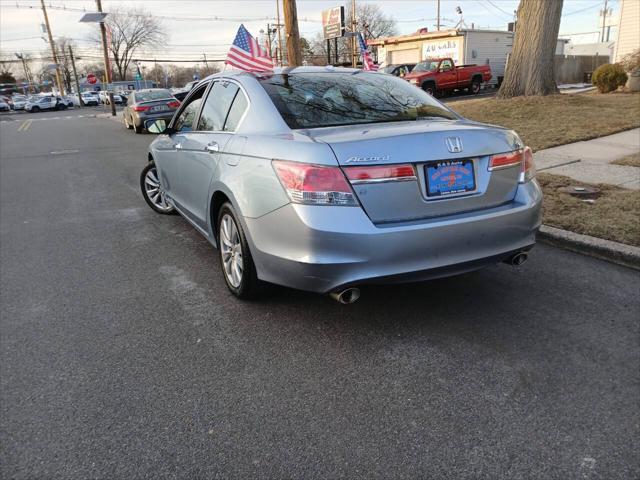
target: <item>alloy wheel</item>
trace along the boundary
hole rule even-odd
[[[235,288],[239,287],[242,281],[244,268],[242,247],[238,229],[232,216],[228,214],[224,214],[220,222],[219,233],[221,254],[222,258],[224,272],[228,282]]]
[[[163,212],[170,212],[173,208],[167,201],[165,195],[164,190],[159,180],[156,169],[155,167],[149,169],[145,176],[144,183],[145,193],[149,199],[157,209]]]

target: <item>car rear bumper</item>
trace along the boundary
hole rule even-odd
[[[515,252],[531,248],[541,221],[542,192],[535,181],[519,186],[514,202],[499,207],[468,213],[390,225],[374,225],[360,207],[332,207],[289,204],[259,218],[244,218],[252,253],[261,280],[304,290],[325,293],[349,286],[365,283],[391,283],[423,280],[459,274],[491,265],[509,257]]]
[[[138,112],[134,112],[133,118],[133,122],[136,126],[140,127],[144,127],[144,123],[148,120],[157,120],[161,119],[166,120],[167,124],[172,120],[175,111],[171,111],[169,112],[165,112],[142,114]]]

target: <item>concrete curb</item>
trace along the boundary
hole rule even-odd
[[[640,270],[640,248],[569,231],[545,225],[542,225],[539,232],[538,237],[542,242],[557,246],[568,250],[602,259],[621,265],[638,270]]]
[[[117,112],[116,115],[117,116],[113,116],[110,112],[108,113],[100,113],[96,114],[96,118],[103,118],[112,119],[116,120],[121,118],[122,117],[121,112]]]

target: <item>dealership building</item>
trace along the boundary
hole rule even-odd
[[[367,44],[377,49],[377,55],[378,63],[382,65],[417,63],[428,58],[436,58],[451,57],[456,65],[475,64],[486,64],[490,65],[493,77],[489,83],[494,85],[499,84],[502,80],[508,56],[513,48],[514,31],[470,29],[465,28],[429,32],[423,29],[413,34],[368,40]],[[556,55],[562,55],[564,51],[564,46],[567,40],[559,39],[556,49]]]

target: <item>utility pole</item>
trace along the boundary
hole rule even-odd
[[[353,34],[351,37],[352,61],[352,66],[354,69],[357,65],[356,41],[356,35],[355,37],[357,27],[356,14],[356,4],[355,0],[352,0],[351,14],[351,18],[352,28],[351,30]]]
[[[103,20],[100,24],[101,37],[103,50],[105,69],[106,83],[110,85],[112,81],[111,76],[107,43],[106,27]],[[108,90],[108,95],[111,111],[112,116],[116,116],[116,110],[112,92]],[[96,0],[96,3],[98,12],[102,13],[102,7],[101,0]]]
[[[605,29],[607,13],[607,8],[608,0],[604,0],[604,8],[602,11],[602,17],[601,38],[601,42],[605,42]]]
[[[289,67],[302,66],[302,54],[300,46],[300,40],[297,17],[296,0],[283,0],[285,22],[286,40],[288,63]]]
[[[440,7],[441,5],[440,0],[436,0],[437,4],[437,31],[441,30],[440,29]]]
[[[60,95],[64,97],[64,88],[62,83],[58,61],[56,53],[55,45],[53,39],[44,0],[41,0],[41,5],[43,12],[44,16],[45,24],[47,31],[49,42],[51,49],[54,63],[56,67],[56,80]]]
[[[80,90],[79,82],[77,73],[75,63],[73,52],[71,45],[69,45],[68,48],[74,76],[79,102],[79,106],[82,107],[83,103]]]
[[[273,58],[272,54],[272,50],[271,31],[271,26],[268,22],[267,27],[267,42],[268,40],[267,46],[268,54],[270,58]]]
[[[279,51],[279,62],[281,67],[283,64],[283,45],[281,29],[280,16],[280,0],[276,0],[277,12],[277,24],[278,44],[278,48],[276,52],[277,54]]]
[[[33,90],[35,94],[35,86],[33,86],[33,81],[31,77],[29,69],[28,69],[26,61],[23,54],[14,53],[16,57],[21,60],[26,80],[27,80],[28,86],[27,91]]]

